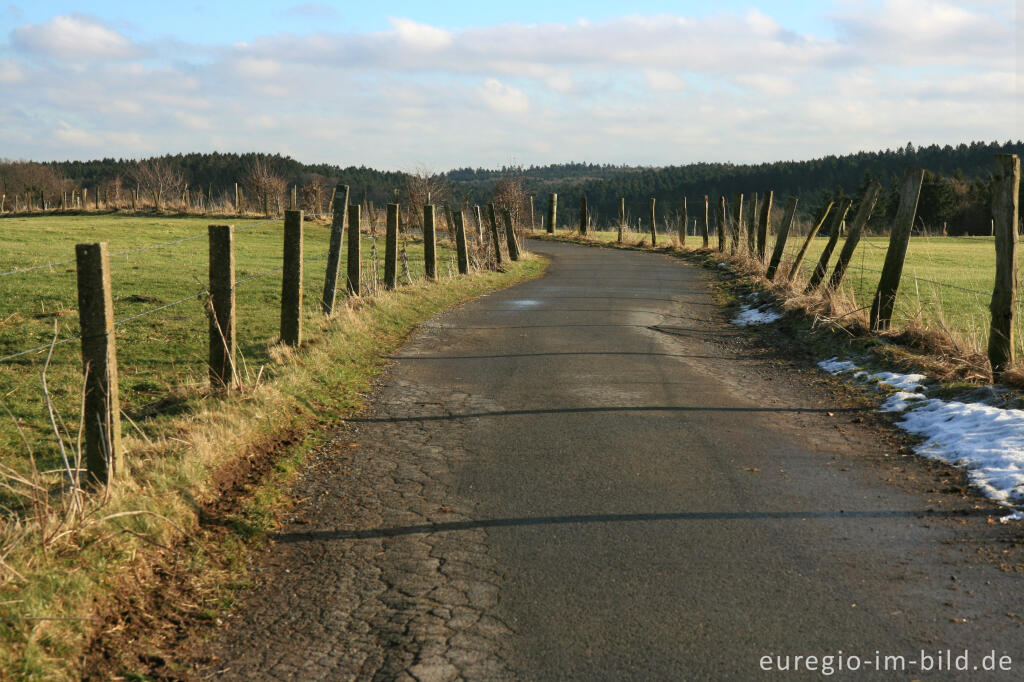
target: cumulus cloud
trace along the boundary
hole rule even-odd
[[[94,18],[78,14],[55,17],[43,23],[18,27],[11,33],[14,46],[24,51],[68,60],[77,59],[115,60],[133,58],[141,52],[127,37],[105,26]]]

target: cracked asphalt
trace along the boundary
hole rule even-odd
[[[955,679],[1015,679],[1023,667],[1019,531],[988,522],[993,509],[973,497],[940,492],[948,473],[908,456],[867,417],[871,413],[817,373],[757,351],[747,332],[731,325],[711,296],[710,273],[656,254],[541,243],[532,247],[553,259],[547,275],[463,305],[426,323],[401,350],[366,414],[342,427],[333,443],[313,455],[295,490],[296,509],[258,568],[259,584],[208,649],[217,659],[201,673],[223,679],[496,680],[754,679],[771,676],[760,667],[764,655],[897,654],[916,660],[921,650],[972,650],[976,662],[991,650],[1013,657],[1016,672],[992,677],[971,669]],[[895,674],[862,667],[858,679],[893,679]],[[933,677],[917,664],[895,677]]]

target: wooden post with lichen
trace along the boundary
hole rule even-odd
[[[881,190],[881,184],[874,180],[865,190],[853,222],[848,231],[847,238],[841,251],[828,284],[830,290],[838,290],[868,220],[875,206]]]
[[[822,280],[827,272],[828,264],[842,231],[842,227],[852,202],[848,197],[840,200],[831,222],[829,238],[812,273],[804,292],[809,293],[815,289]]]
[[[85,380],[82,421],[85,438],[85,450],[84,455],[89,483],[95,485],[107,485],[123,472],[124,466],[121,435],[117,361],[108,246],[106,242],[76,245],[77,283],[83,365]]]
[[[710,248],[709,221],[709,214],[710,208],[708,195],[704,195],[703,200],[703,220],[701,228],[702,245],[705,249]]]
[[[757,244],[756,244],[758,260],[763,263],[766,255],[767,240],[770,224],[770,219],[774,194],[773,190],[769,190],[762,201],[757,230]]]
[[[741,193],[736,193],[734,196],[735,203],[733,220],[731,224],[731,228],[730,253],[735,254],[739,251],[740,233],[743,217],[744,195]]]
[[[787,281],[791,281],[795,275],[799,270],[813,240],[829,216],[834,206],[834,202],[829,202],[825,207],[818,221],[807,234],[804,241],[793,262],[787,275]]]
[[[458,269],[460,274],[465,275],[469,273],[469,266],[468,247],[465,228],[464,212],[461,209],[455,212],[455,241],[456,245]]]
[[[720,199],[719,203],[717,232],[718,240],[718,249],[720,252],[724,252],[726,247],[726,232],[727,210],[727,203],[724,194]]]
[[[323,314],[328,315],[333,314],[336,301],[343,237],[346,225],[347,211],[349,196],[349,185],[337,185],[332,194],[332,221],[328,252],[325,280],[321,305]]]
[[[284,237],[280,336],[281,342],[288,346],[297,347],[301,344],[301,320],[303,289],[303,211],[285,211]]]
[[[536,230],[535,218],[534,205],[534,196],[530,194],[529,199],[529,219],[530,231],[532,232]]]
[[[494,203],[488,203],[488,210],[491,232],[491,238],[494,248],[496,264],[500,266],[503,261],[503,257],[501,247],[501,238]]]
[[[384,266],[384,285],[386,289],[392,290],[397,287],[397,268],[399,217],[399,204],[389,203],[386,207],[385,261]]]
[[[794,220],[798,202],[797,198],[792,196],[788,198],[782,222],[780,225],[771,259],[765,275],[769,281],[773,280],[781,260],[792,224]]]
[[[652,197],[650,201],[651,232],[652,246],[656,246],[657,242],[656,217],[656,198]]]
[[[997,154],[995,158],[996,168],[993,187],[992,212],[995,228],[996,270],[995,281],[990,305],[991,319],[988,355],[994,378],[998,381],[1005,371],[1013,365],[1015,352],[1013,319],[1017,300],[1017,254],[1020,180],[1020,158],[1013,154]]]
[[[581,235],[587,235],[589,222],[587,198],[584,194],[581,198],[580,206],[579,229]]]
[[[510,260],[514,261],[518,261],[520,257],[520,252],[517,238],[515,232],[513,216],[508,208],[503,208],[503,217],[505,226],[507,246]]]
[[[549,196],[549,201],[547,217],[547,233],[554,234],[555,230],[557,211],[557,193],[551,193]]]
[[[360,296],[361,258],[361,214],[362,206],[358,204],[349,204],[347,214],[348,229],[347,238],[347,257],[346,290],[350,296]],[[376,262],[372,266],[374,270],[374,277],[376,277]]]
[[[890,232],[890,241],[879,282],[871,307],[870,322],[872,330],[884,330],[890,327],[894,307],[911,232],[915,218],[925,170],[907,167],[902,184],[899,207]]]
[[[215,389],[228,389],[235,385],[236,336],[234,231],[232,225],[209,225],[208,229],[209,249],[209,295],[207,312],[209,321],[209,371],[211,387]]]
[[[687,199],[684,195],[682,199],[680,218],[679,235],[679,242],[680,246],[685,246],[688,221]]]
[[[747,251],[750,256],[754,255],[756,251],[756,234],[757,212],[759,197],[757,192],[754,192],[744,208],[744,221],[747,246]]]
[[[474,214],[477,238],[477,242],[481,244],[484,242],[484,231],[481,205],[477,204],[474,207]]]
[[[430,280],[437,280],[436,240],[435,219],[436,212],[435,205],[428,204],[423,207],[423,228],[424,250],[424,266],[426,278]]]

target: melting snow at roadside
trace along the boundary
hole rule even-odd
[[[748,326],[758,324],[764,324],[776,321],[781,318],[781,314],[766,307],[762,309],[744,304],[740,308],[740,313],[733,319],[733,323],[744,326]]]
[[[930,398],[920,392],[925,375],[882,372],[873,374],[860,370],[852,363],[833,358],[817,364],[831,374],[852,373],[855,378],[899,389],[881,405],[881,410],[904,413],[897,425],[906,431],[926,439],[915,448],[918,454],[943,461],[966,469],[972,483],[992,499],[1007,505],[1024,503],[1024,410],[1005,409],[979,403],[968,403]],[[1024,512],[1018,511],[1001,520],[1024,520]]]

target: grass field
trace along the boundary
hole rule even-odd
[[[913,320],[927,327],[946,328],[975,349],[984,349],[987,343],[990,318],[988,307],[994,280],[995,254],[993,237],[914,237],[910,241],[894,317],[894,326],[898,328]],[[876,289],[888,245],[888,237],[867,237],[862,239],[850,264],[844,283],[845,289],[859,309],[869,307]],[[827,238],[819,237],[812,242],[801,268],[804,280],[809,276],[827,242]],[[803,236],[794,236],[788,242],[780,271],[785,274],[803,241]],[[650,242],[650,234],[627,230],[623,238],[626,243]],[[600,241],[613,242],[617,237],[616,231],[593,231],[589,236]],[[1024,324],[1018,327],[1018,352],[1024,353]],[[675,234],[659,234],[659,243],[675,243]],[[702,243],[700,237],[689,236],[686,245],[697,247]],[[837,258],[842,244],[842,239],[831,257],[829,273]],[[717,237],[713,233],[710,242],[713,249],[717,246]],[[558,234],[571,235],[571,230],[559,230]],[[1022,321],[1020,311],[1015,320],[1020,325]]]
[[[56,322],[58,338],[71,340],[56,347],[47,378],[51,396],[71,435],[76,436],[81,386],[81,362],[78,320],[74,244],[101,240],[109,242],[122,410],[144,433],[153,427],[155,418],[188,410],[203,397],[207,380],[207,324],[202,293],[208,285],[207,218],[165,218],[93,215],[10,218],[0,221],[5,246],[0,255],[0,273],[52,263],[57,265],[0,276],[0,358],[51,342]],[[283,221],[235,220],[238,340],[242,367],[253,380],[268,363],[280,322],[281,261]],[[16,420],[0,411],[0,452],[25,454],[19,426],[43,469],[58,466],[57,452],[39,379],[47,351],[39,351],[0,363],[0,399]],[[304,312],[307,324],[319,318],[319,297],[323,288],[330,228],[327,224],[306,222],[304,233]],[[423,277],[423,244],[409,241],[408,258],[412,278]],[[439,274],[446,275],[453,252],[443,247],[438,252]],[[372,237],[363,235],[364,270],[368,268],[372,252]],[[181,304],[132,320],[124,320],[187,297]],[[377,237],[378,268],[382,267],[383,237]],[[150,249],[144,247],[191,237],[195,239]]]

